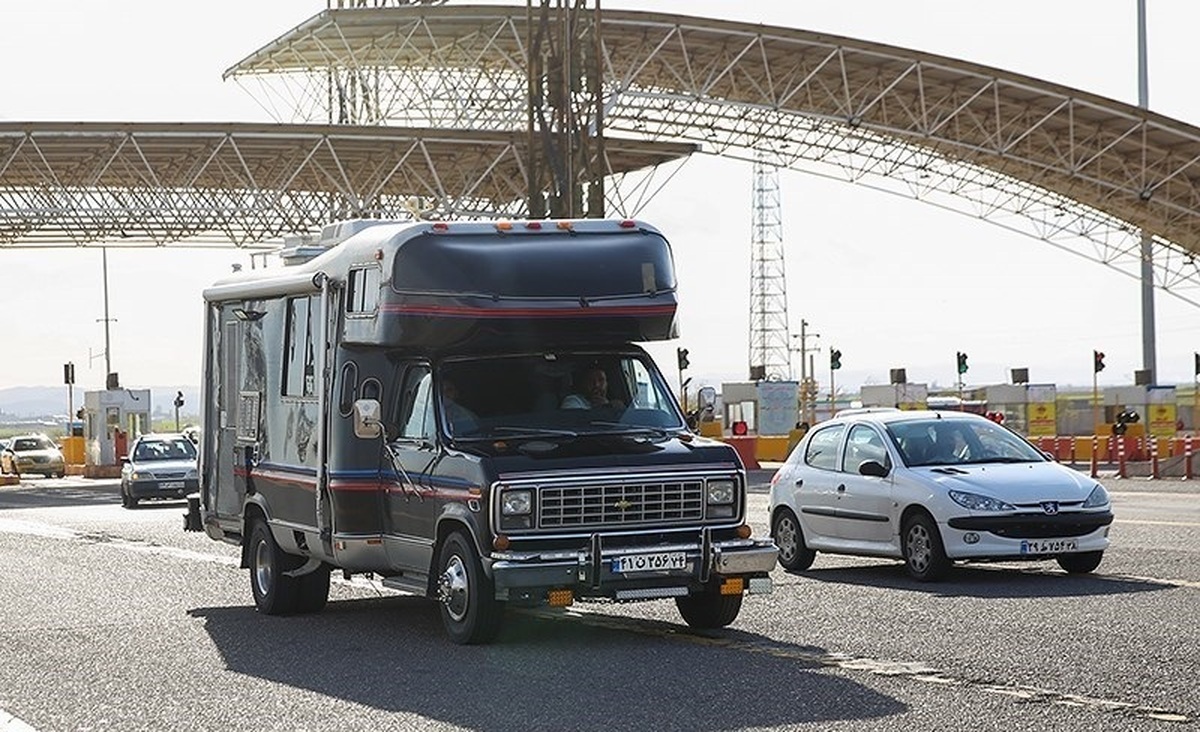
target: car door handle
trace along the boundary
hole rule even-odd
[[[796,479],[794,482],[795,486],[800,487],[802,487],[803,483],[804,482],[802,478],[800,479]]]
[[[840,485],[836,489],[838,493],[844,493],[847,487],[843,484],[838,484]]]

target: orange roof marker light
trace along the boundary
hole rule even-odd
[[[557,221],[557,228],[561,230],[573,230],[573,222],[569,221]]]
[[[509,231],[513,228],[511,222],[506,220],[500,220],[495,223],[495,228],[499,231]]]

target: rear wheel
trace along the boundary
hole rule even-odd
[[[1057,561],[1061,568],[1072,574],[1080,574],[1089,573],[1096,569],[1102,561],[1103,551],[1094,551],[1074,554],[1058,555]]]
[[[946,576],[952,565],[946,554],[940,533],[935,522],[926,514],[922,513],[913,516],[905,523],[902,535],[904,557],[907,571],[914,579],[924,582],[938,581]]]
[[[778,561],[785,570],[794,572],[808,569],[812,564],[815,558],[816,552],[806,547],[802,529],[796,516],[790,509],[782,508],[777,514],[773,522],[771,534],[779,550]]]
[[[490,642],[497,635],[503,618],[504,604],[496,599],[493,582],[483,571],[481,561],[470,538],[461,531],[455,531],[446,538],[439,553],[437,587],[437,598],[440,603],[440,614],[446,631],[453,642],[460,644],[477,644]]]
[[[700,593],[676,598],[677,607],[684,621],[691,627],[699,629],[714,629],[726,627],[735,621],[741,609],[743,597],[741,593],[730,595],[721,595],[716,588],[710,588]]]
[[[289,577],[285,573],[301,566],[304,559],[283,552],[272,537],[269,527],[263,520],[256,520],[250,533],[249,562],[251,584],[256,606],[260,612],[270,615],[285,615],[301,611],[300,605],[302,577]]]

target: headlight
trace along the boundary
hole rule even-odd
[[[1097,484],[1093,489],[1088,497],[1082,505],[1082,508],[1095,508],[1108,505],[1110,501],[1109,495],[1106,490],[1102,485]]]
[[[956,503],[968,509],[980,511],[1016,511],[1015,507],[1009,503],[990,497],[963,491],[950,490],[949,497]]]
[[[146,476],[144,473],[140,473],[137,471],[132,471],[129,475],[130,480],[136,481],[141,479]]]
[[[503,494],[501,503],[502,515],[509,516],[530,514],[532,506],[532,492],[528,490],[518,490],[514,491],[509,491]]]
[[[719,505],[733,503],[736,495],[735,482],[732,480],[710,480],[707,484],[707,503]]]
[[[184,477],[187,479],[194,479],[198,478],[198,469],[189,469]]]

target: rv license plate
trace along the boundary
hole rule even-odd
[[[184,481],[171,481],[162,483],[162,490],[182,490],[185,485]]]
[[[686,554],[682,552],[644,554],[618,557],[612,560],[611,568],[614,573],[631,573],[670,570],[681,570],[686,568]]]
[[[1054,554],[1064,552],[1073,552],[1077,550],[1078,545],[1076,539],[1061,539],[1057,540],[1022,540],[1020,547],[1020,553],[1024,555],[1029,554]]]

